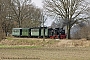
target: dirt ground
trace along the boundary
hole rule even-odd
[[[67,48],[65,47],[66,48],[56,47],[57,48],[53,47],[49,48],[51,47],[47,48],[49,47],[43,47],[41,48],[26,48],[28,49],[19,48],[21,49],[17,48],[19,49],[6,48],[2,49],[4,48],[0,49],[0,60],[90,60],[90,47],[84,48],[86,47],[81,48],[83,47],[79,48],[81,47],[76,47],[72,48],[72,47]]]
[[[83,39],[77,40],[72,39],[74,40],[61,39],[63,40],[57,39],[45,39],[45,41],[42,40],[44,39],[39,39],[33,38],[35,39],[27,38],[8,38],[6,39],[1,41],[0,44],[0,60],[90,60],[90,40]],[[20,47],[22,46],[25,48]],[[29,48],[24,47],[26,46]],[[30,47],[31,46],[33,47]]]

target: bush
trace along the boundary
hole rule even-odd
[[[89,26],[84,26],[86,27],[83,27],[74,34],[74,38],[78,38],[76,39],[80,38],[78,39],[85,38],[89,40],[90,40],[90,30]]]

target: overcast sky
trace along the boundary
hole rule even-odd
[[[40,8],[42,8],[42,4],[43,6],[42,1],[44,0],[32,0],[33,3]],[[50,26],[52,23],[53,22],[49,20],[48,19],[44,25],[46,26]],[[48,23],[48,21],[49,21],[49,22]]]
[[[37,6],[41,8],[42,8],[42,0],[32,0],[33,3]]]

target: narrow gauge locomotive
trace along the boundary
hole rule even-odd
[[[64,28],[56,28],[54,29],[46,27],[38,27],[34,28],[13,28],[12,31],[12,36],[17,37],[25,37],[38,38],[42,38],[44,36],[47,38],[55,39],[56,38],[65,39],[66,37],[65,30],[62,29]]]

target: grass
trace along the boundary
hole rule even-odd
[[[40,48],[42,46],[32,46],[26,45],[28,46],[18,45],[0,45],[0,49],[15,49],[19,48],[20,49],[25,48],[23,49],[32,48]]]
[[[13,40],[13,37],[6,37],[7,40]]]
[[[49,46],[57,43],[59,42],[55,40],[51,40],[47,39],[49,40],[46,39],[44,42],[43,39],[39,39],[29,38],[18,38],[6,37],[8,38],[0,43],[0,44],[5,45],[24,45],[37,46]]]

